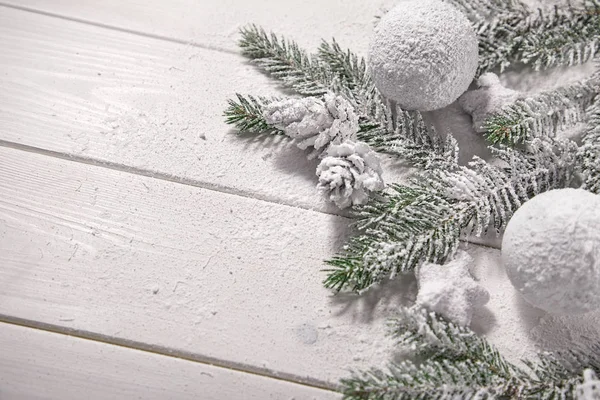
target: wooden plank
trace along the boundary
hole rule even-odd
[[[190,354],[199,359],[263,371],[302,380],[336,382],[352,366],[384,365],[390,357],[391,339],[385,337],[385,320],[406,297],[400,281],[364,297],[336,296],[322,286],[322,261],[332,256],[345,238],[348,219],[193,187],[0,147],[0,315],[101,335],[112,341],[132,341]]]
[[[281,138],[248,136],[240,138],[231,133],[222,116],[226,103],[236,93],[275,94],[276,90],[269,80],[238,56],[170,43],[29,13],[3,8],[0,14],[0,69],[0,84],[3,94],[0,98],[0,139],[54,151],[81,158],[121,164],[144,171],[148,174],[168,176],[195,185],[307,208],[334,211],[316,190],[315,162],[306,160],[305,153]]]
[[[194,185],[305,208],[338,213],[337,209],[325,201],[315,189],[317,181],[315,174],[317,161],[307,161],[305,152],[298,149],[285,138],[265,136],[259,137],[234,135],[222,116],[228,98],[234,97],[236,92],[269,95],[278,94],[274,84],[239,56],[171,43],[10,9],[2,8],[0,15],[0,66],[3,72],[0,79],[3,95],[0,99],[0,139],[58,152],[82,159],[113,163],[141,170],[146,174],[168,177]],[[386,180],[400,179],[406,170],[386,171]]]
[[[336,393],[282,381],[184,360],[73,337],[4,323],[0,323],[0,346],[2,353],[0,360],[0,398],[8,400],[57,399],[65,400],[94,399],[202,399],[211,400],[234,399],[256,400],[292,398],[299,399],[337,399],[342,397]]]
[[[214,1],[172,0],[167,2],[158,0],[142,1],[136,0],[96,2],[89,0],[83,0],[76,2],[57,2],[50,0],[34,0],[10,1],[2,2],[20,8],[25,8],[70,18],[178,41],[196,43],[203,46],[231,51],[237,51],[238,32],[241,27],[254,23],[294,39],[311,51],[317,48],[323,38],[328,40],[334,36],[343,46],[350,47],[362,54],[366,54],[371,32],[376,20],[375,16],[382,14],[382,8],[389,6],[390,0],[361,1],[357,0],[331,0],[324,2],[316,0],[291,0],[283,2],[272,0],[236,0]]]

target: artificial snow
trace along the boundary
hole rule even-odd
[[[426,111],[439,109],[452,103],[467,90],[475,76],[478,65],[478,44],[476,35],[468,19],[459,11],[451,5],[439,0],[411,0],[402,2],[385,15],[375,29],[375,35],[369,50],[369,61],[375,85],[385,97],[395,101],[404,109]]]
[[[419,288],[416,303],[444,317],[461,326],[466,326],[470,325],[474,310],[488,302],[490,297],[488,292],[473,279],[469,271],[469,266],[474,261],[465,251],[459,251],[453,260],[444,265],[429,263],[424,264],[417,268],[416,273]]]
[[[580,314],[600,308],[600,197],[589,192],[579,189],[559,189],[543,193],[533,198],[520,207],[509,222],[504,235],[502,246],[502,259],[508,276],[512,284],[530,304],[553,314]]]
[[[515,101],[523,97],[521,93],[505,87],[501,84],[498,76],[493,73],[485,73],[478,80],[479,89],[466,92],[458,100],[459,104],[464,111],[472,116],[473,123],[473,127],[476,132],[482,133],[486,131],[485,126],[485,121],[493,114],[501,111],[502,107]]]

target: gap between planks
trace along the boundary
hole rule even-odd
[[[73,22],[97,27],[101,28],[134,35],[141,37],[189,46],[222,53],[238,55],[238,52],[218,46],[213,46],[206,44],[202,44],[197,42],[180,39],[163,35],[148,33],[140,31],[88,20],[82,18],[72,17],[50,12],[10,3],[0,2],[0,7],[3,7],[44,16]]]
[[[101,334],[89,331],[72,328],[0,314],[0,322],[17,326],[70,336],[77,338],[125,348],[183,360],[263,377],[338,393],[340,388],[330,383],[312,378],[298,376],[293,374],[276,372],[265,368],[261,368],[253,365],[233,362],[219,359],[181,350],[175,350],[159,345],[152,345],[145,343]]]
[[[250,193],[243,190],[191,179],[160,172],[155,172],[108,161],[102,161],[92,158],[69,154],[5,140],[0,138],[0,147],[8,148],[35,154],[47,156],[55,158],[109,169],[130,174],[148,177],[170,182],[222,193],[261,201],[268,203],[290,207],[327,215],[331,215],[351,221],[349,217],[335,213],[318,210],[305,206],[288,204],[281,202],[274,198],[256,193]]]
[[[160,180],[199,188],[245,198],[258,200],[264,202],[288,207],[301,209],[321,214],[332,215],[347,220],[349,225],[353,219],[347,216],[318,210],[300,205],[293,205],[280,202],[273,198],[255,193],[248,193],[242,190],[181,177],[159,172],[155,172],[112,162],[106,161],[100,161],[93,158],[78,156],[9,141],[0,139],[0,147],[8,148],[35,154],[47,156],[55,158],[109,169],[129,174],[143,176]],[[497,249],[501,247],[479,242],[477,238],[469,239],[461,238],[459,241],[484,248]]]

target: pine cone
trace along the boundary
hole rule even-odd
[[[369,192],[381,190],[385,187],[381,176],[382,172],[378,156],[366,143],[347,141],[341,144],[329,146],[325,156],[317,168],[317,174],[319,178],[318,188],[323,192],[340,208],[345,208],[352,205],[364,204],[368,200]]]
[[[358,123],[358,117],[352,105],[344,98],[328,92],[322,100],[314,97],[278,101],[268,104],[263,111],[266,122],[284,131],[286,135],[294,139],[298,147],[304,150],[312,146],[316,150],[309,155],[309,159],[319,156],[324,152],[329,144],[339,144],[347,140],[354,139],[359,128]]]

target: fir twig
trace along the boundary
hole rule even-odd
[[[324,271],[329,273],[324,283],[326,287],[338,290],[350,285],[353,291],[361,291],[389,276],[410,271],[421,261],[444,261],[456,251],[460,234],[460,222],[452,203],[442,197],[423,189],[391,184],[390,192],[381,199],[375,199],[364,206],[356,208],[356,213],[362,217],[354,225],[363,230],[363,234],[353,237],[343,249],[343,254],[326,262],[331,268]]]
[[[540,10],[533,14],[520,1],[514,0],[509,1],[455,0],[447,0],[456,6],[469,17],[478,36],[480,55],[479,74],[498,69],[502,71],[513,64],[522,63],[529,65],[535,70],[545,69],[557,66],[570,66],[584,63],[595,57],[600,49],[600,5],[597,0],[588,1],[582,6],[555,7],[554,12],[544,13]]]
[[[490,22],[497,21],[497,16],[504,14],[513,13],[521,11],[525,12],[526,10],[525,6],[518,0],[444,0],[452,4],[460,10],[474,23],[481,23],[484,21]]]
[[[331,85],[331,78],[327,69],[320,66],[317,60],[310,56],[294,42],[279,38],[273,33],[269,34],[254,24],[241,29],[242,38],[239,43],[242,50],[242,54],[254,61],[261,68],[275,78],[280,80],[287,86],[304,95],[315,96],[323,95]]]
[[[225,110],[226,123],[233,125],[241,132],[264,133],[284,133],[267,123],[263,115],[263,109],[266,104],[277,99],[256,98],[249,95],[245,97],[240,94],[236,94],[237,100],[228,100],[229,107]]]
[[[411,186],[392,185],[387,193],[363,206],[355,208],[355,225],[362,233],[352,238],[343,249],[342,254],[328,261],[327,277],[324,282],[325,286],[338,290],[347,287],[359,292],[384,279],[410,272],[419,264],[425,262],[443,263],[456,252],[461,233],[480,235],[492,224],[497,231],[502,231],[513,213],[522,203],[539,193],[555,188],[568,187],[575,171],[576,145],[569,141],[556,141],[535,139],[522,152],[508,148],[493,150],[500,159],[506,163],[505,167],[493,166],[476,157],[469,167],[445,164],[418,174],[411,182]]]
[[[519,47],[519,61],[532,66],[534,70],[538,70],[558,66],[569,66],[582,64],[594,58],[600,49],[600,4],[588,1],[583,7],[574,7],[570,6],[565,9],[555,6],[554,13],[549,16],[545,16],[540,12],[538,19],[531,24],[531,30],[528,34],[524,35]]]
[[[584,370],[590,371],[589,375],[600,372],[600,343],[584,346],[567,353],[542,354],[539,362],[525,361],[530,370],[522,369],[507,361],[494,347],[467,328],[459,327],[435,314],[416,306],[401,310],[397,319],[391,321],[393,333],[399,340],[400,346],[415,350],[427,349],[426,353],[420,352],[424,360],[419,363],[408,361],[391,364],[387,371],[375,369],[356,373],[341,381],[344,400],[436,399],[440,400],[463,399],[578,399],[577,386],[583,383]]]
[[[436,360],[449,359],[459,361],[471,360],[487,365],[489,370],[507,380],[513,377],[521,378],[527,375],[524,371],[510,363],[492,346],[485,340],[467,328],[459,326],[447,321],[438,315],[423,308],[414,307],[412,308],[401,308],[397,317],[390,320],[391,332],[392,336],[396,338],[399,346],[410,349],[421,358]]]
[[[318,57],[321,62],[328,67],[333,74],[339,79],[340,86],[349,88],[351,90],[355,90],[358,88],[365,88],[373,86],[373,83],[367,69],[367,65],[365,59],[356,55],[349,50],[344,51],[334,38],[330,44],[324,40],[318,50]]]
[[[487,119],[484,125],[486,130],[485,135],[487,140],[495,144],[499,143],[513,145],[522,143],[535,137],[547,136],[554,137],[558,131],[570,127],[587,120],[586,110],[598,93],[598,87],[597,78],[594,77],[574,84],[538,94],[515,102],[506,106],[500,111]]]
[[[426,123],[421,113],[417,111],[405,111],[396,106],[388,105],[378,117],[379,123],[368,121],[362,124],[358,136],[359,140],[367,143],[376,151],[393,155],[406,160],[415,166],[427,169],[440,164],[457,165],[459,149],[456,140],[449,134],[445,139],[431,126]],[[396,107],[395,112],[392,112],[392,107]]]
[[[583,176],[583,188],[600,195],[600,99],[596,99],[595,103],[589,108],[588,113],[589,120],[585,134],[583,138],[583,144],[580,149],[579,154],[579,163],[581,167],[581,171]]]

